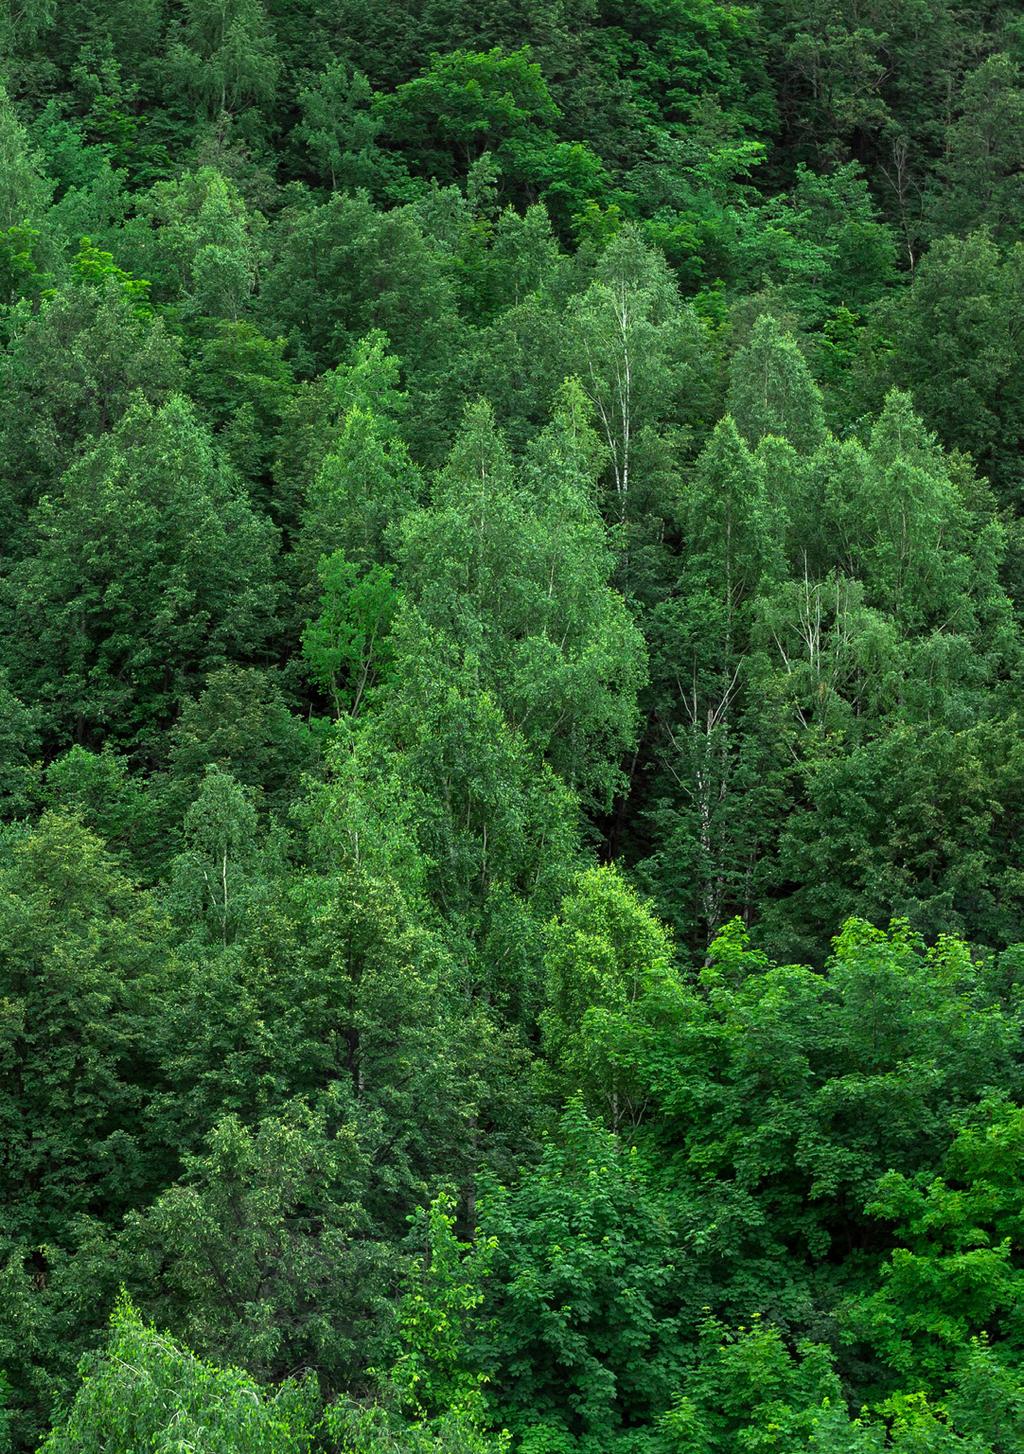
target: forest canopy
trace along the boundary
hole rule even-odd
[[[1024,20],[1004,0],[0,0],[0,1454],[1020,1454],[1024,1425]]]

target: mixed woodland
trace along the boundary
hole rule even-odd
[[[0,3],[0,1452],[33,1454],[1020,1454],[1024,1431],[1024,15],[1011,0],[6,0]]]

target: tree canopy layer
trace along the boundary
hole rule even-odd
[[[1024,21],[1005,0],[0,0],[0,1454],[1020,1454],[1024,1425]]]

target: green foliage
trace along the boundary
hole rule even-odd
[[[661,1421],[666,1450],[692,1450],[696,1454],[729,1454],[733,1451],[819,1449],[818,1434],[827,1427],[831,1438],[839,1435],[841,1425],[849,1443],[830,1447],[862,1448],[845,1416],[843,1392],[826,1347],[805,1343],[793,1353],[775,1328],[765,1324],[756,1312],[750,1324],[731,1331],[711,1317],[703,1322],[695,1352],[695,1365],[685,1382],[685,1389]],[[840,1417],[834,1424],[829,1415],[834,1405]]]
[[[40,221],[50,199],[51,188],[40,174],[32,154],[24,127],[19,120],[6,87],[0,86],[0,175],[3,179],[0,189],[0,226],[4,231]]]
[[[448,1451],[452,1454],[484,1454],[510,1449],[509,1432],[490,1437],[483,1388],[487,1377],[470,1367],[470,1331],[483,1298],[482,1285],[489,1272],[495,1246],[493,1239],[475,1245],[458,1240],[453,1197],[443,1191],[414,1222],[426,1249],[412,1262],[397,1309],[394,1360],[387,1374],[379,1375],[381,1402],[365,1407],[346,1400],[326,1411],[325,1426],[343,1451],[361,1448]]]
[[[302,119],[294,134],[307,148],[322,175],[329,177],[331,190],[379,187],[387,164],[376,143],[383,125],[372,106],[373,91],[365,75],[358,71],[352,72],[344,62],[335,62],[322,72],[315,83],[299,93]]]
[[[212,1454],[242,1454],[304,1454],[316,1422],[316,1405],[309,1386],[293,1382],[273,1390],[263,1389],[240,1370],[215,1368],[146,1323],[124,1298],[113,1316],[105,1351],[83,1367],[84,1381],[72,1407],[43,1445],[46,1454],[94,1454],[133,1454],[142,1447],[167,1450],[200,1447]]]
[[[420,621],[433,638],[433,649],[465,664],[503,709],[511,727],[586,799],[608,804],[618,784],[618,758],[633,744],[636,728],[636,694],[644,674],[643,645],[621,598],[609,586],[612,564],[605,531],[591,502],[594,450],[588,427],[561,412],[537,441],[537,453],[520,481],[486,404],[470,409],[445,469],[437,477],[430,507],[405,517],[398,550],[401,575]]]
[[[204,340],[193,363],[191,393],[209,412],[221,443],[235,468],[250,482],[253,496],[277,522],[291,523],[292,500],[269,498],[268,482],[275,445],[293,397],[294,381],[291,366],[283,356],[284,339],[269,339],[247,320],[218,319],[210,336]]]
[[[847,1253],[853,1278],[863,1257],[870,1259],[876,1236],[865,1210],[883,1173],[932,1165],[947,1143],[950,1118],[968,1108],[983,1089],[1012,1083],[1017,1011],[992,999],[986,969],[972,963],[963,943],[944,941],[930,952],[902,925],[885,934],[852,920],[839,936],[825,974],[796,966],[776,966],[752,948],[739,922],[727,927],[714,942],[696,988],[665,1002],[661,1016],[630,1046],[634,1093],[645,1109],[638,1142],[677,1218],[692,1229],[694,1257],[686,1292],[695,1312],[713,1298],[734,1322],[757,1310],[783,1323],[806,1322],[816,1298],[792,1259],[796,1246],[819,1271],[818,1317],[828,1306],[826,1258]]]
[[[306,725],[290,711],[275,674],[252,667],[230,665],[211,672],[200,695],[184,704],[171,733],[169,759],[172,792],[186,802],[191,801],[207,766],[218,766],[242,784],[256,791],[268,805],[282,813],[294,797],[302,770],[315,762],[316,749]]]
[[[622,523],[658,506],[657,486],[666,416],[693,391],[697,394],[690,405],[698,418],[707,348],[698,321],[682,307],[672,277],[661,256],[645,244],[636,230],[627,227],[612,240],[602,255],[596,276],[575,310],[573,342],[579,376],[592,401],[610,457],[611,498],[606,514]]]
[[[919,1392],[899,1395],[853,1418],[848,1411],[829,1348],[805,1341],[790,1349],[776,1328],[763,1324],[754,1313],[752,1323],[731,1331],[712,1318],[702,1324],[697,1364],[674,1405],[659,1423],[665,1440],[658,1448],[706,1454],[730,1454],[734,1451],[807,1450],[822,1454],[882,1454],[886,1450],[935,1454],[978,1454],[989,1447],[979,1441],[970,1425],[950,1424],[946,1411]]]
[[[909,389],[929,424],[940,431],[946,446],[970,450],[984,471],[990,472],[1001,499],[1016,501],[1020,478],[1018,442],[1021,432],[1021,404],[1016,366],[1016,331],[1013,323],[1024,276],[1024,250],[1017,244],[1004,253],[985,233],[939,239],[917,267],[911,287],[887,302],[878,322],[880,374]]]
[[[399,600],[387,569],[373,565],[360,580],[357,567],[347,561],[339,550],[330,556],[322,558],[318,574],[323,590],[320,615],[308,625],[303,634],[303,651],[308,678],[328,696],[336,717],[345,712],[357,716],[368,693],[372,693],[388,671],[390,659],[388,631]]]
[[[61,1242],[74,1218],[88,1212],[113,1219],[151,1189],[154,1169],[148,1160],[141,1116],[157,1085],[151,1030],[166,956],[166,930],[150,898],[136,891],[98,839],[70,815],[50,811],[34,826],[8,832],[3,844],[0,1006],[3,1012],[0,1088],[4,1146],[2,1238],[8,1248]]]
[[[286,1454],[1019,1454],[1024,1431],[1020,1203],[1024,932],[1022,187],[1024,26],[1011,0],[771,0],[61,0],[4,0],[0,29],[0,1452],[266,1449]]]
[[[882,1178],[867,1212],[898,1223],[897,1246],[882,1271],[881,1287],[851,1306],[848,1316],[850,1334],[870,1339],[885,1367],[939,1389],[948,1386],[949,1376],[980,1337],[991,1340],[997,1363],[1018,1363],[1021,1241],[1024,1231],[1020,1224],[1020,1142],[1024,1117],[1018,1107],[990,1099],[965,1118],[941,1163],[941,1175],[922,1174],[914,1181],[894,1171]]]
[[[46,771],[43,798],[47,806],[73,813],[112,850],[123,852],[129,862],[145,862],[157,829],[154,804],[139,778],[131,774],[127,759],[108,747],[98,754],[76,745],[50,763]]]
[[[558,115],[540,69],[525,49],[506,54],[497,48],[487,52],[454,51],[446,55],[434,55],[424,73],[396,89],[381,105],[385,135],[399,144],[415,143],[428,174],[446,182],[487,151],[493,152],[501,165],[507,162],[513,171],[529,169],[529,153],[550,138],[549,128]]]
[[[195,800],[186,812],[182,822],[183,852],[174,859],[171,869],[172,901],[179,916],[186,923],[204,924],[225,943],[245,913],[250,896],[257,888],[262,854],[257,815],[251,793],[218,766],[209,764]]]
[[[13,316],[11,337],[0,361],[0,448],[5,462],[0,509],[14,553],[24,553],[28,511],[44,493],[55,491],[61,476],[89,437],[104,433],[121,419],[138,392],[157,405],[181,382],[181,353],[160,322],[138,316],[137,306],[113,277],[94,287],[83,279],[45,298],[37,314],[23,310]]]
[[[137,216],[126,230],[139,267],[153,282],[155,299],[176,305],[187,320],[200,316],[237,322],[249,303],[262,259],[261,238],[266,226],[265,218],[249,209],[236,184],[214,167],[204,166],[185,174],[173,182],[160,182],[137,200]]]
[[[210,118],[259,102],[269,101],[274,93],[278,66],[270,27],[263,0],[189,0],[165,60],[170,80]]]
[[[422,1422],[440,1414],[451,1413],[479,1422],[484,1410],[483,1393],[484,1375],[467,1367],[470,1357],[466,1324],[483,1301],[482,1285],[496,1246],[494,1238],[474,1247],[459,1240],[455,1232],[454,1199],[443,1195],[432,1203],[421,1227],[427,1252],[413,1263],[407,1290],[399,1303],[396,1326],[399,1351],[387,1378],[400,1406],[412,1413],[415,1421]]]
[[[327,438],[317,467],[309,472],[291,563],[296,576],[300,599],[312,603],[320,559],[338,552],[357,564],[368,565],[391,555],[390,542],[403,516],[416,503],[421,491],[420,477],[402,437],[400,424],[408,409],[408,396],[400,389],[398,359],[387,350],[387,338],[376,330],[357,342],[350,362],[324,376],[324,405],[338,418],[337,428]]]
[[[480,685],[473,660],[458,665],[413,614],[402,613],[394,627],[392,682],[402,686],[383,694],[379,709],[356,736],[351,749],[338,755],[336,778],[313,802],[318,834],[329,854],[339,852],[338,831],[355,861],[381,862],[417,895],[424,892],[446,921],[455,953],[471,965],[471,979],[490,1000],[527,1025],[539,1009],[543,927],[579,861],[579,807],[566,785],[509,724],[498,701]]]
[[[768,314],[757,321],[748,345],[734,356],[729,407],[743,436],[752,448],[766,435],[777,435],[787,440],[800,452],[810,452],[823,441],[824,425],[821,397],[795,341],[781,333]]]
[[[277,1381],[298,1368],[316,1370],[328,1390],[352,1376],[366,1358],[365,1338],[380,1276],[381,1250],[366,1236],[367,1214],[363,1205],[370,1159],[353,1126],[339,1118],[339,1098],[327,1095],[317,1107],[295,1101],[250,1129],[233,1115],[216,1120],[203,1155],[185,1157],[184,1177],[129,1220],[126,1236],[132,1274],[161,1320],[203,1345],[220,1360],[243,1364],[262,1379]]]
[[[35,301],[45,293],[51,278],[40,266],[39,255],[40,234],[38,230],[26,224],[15,224],[0,232],[0,301],[5,308],[23,297]]]
[[[20,817],[32,803],[35,773],[33,763],[39,744],[39,732],[40,724],[38,711],[28,707],[11,692],[6,672],[0,678],[0,792],[4,817],[8,819]]]
[[[558,1136],[546,1144],[537,1167],[511,1192],[493,1191],[481,1209],[481,1230],[496,1241],[494,1281],[487,1308],[495,1321],[480,1343],[494,1369],[491,1388],[503,1418],[527,1448],[572,1448],[571,1435],[579,1433],[583,1446],[614,1448],[626,1417],[642,1426],[667,1399],[679,1350],[678,1308],[671,1292],[671,1273],[677,1254],[676,1233],[648,1191],[637,1154],[588,1118],[579,1102],[572,1102],[563,1117]],[[552,1442],[547,1445],[538,1438],[541,1428]]]
[[[153,752],[155,729],[167,724],[189,689],[234,651],[258,649],[270,628],[275,592],[271,563],[275,543],[272,529],[250,509],[186,400],[175,396],[156,411],[142,400],[132,406],[114,431],[100,438],[65,475],[61,494],[43,499],[34,515],[30,553],[14,568],[9,585],[9,657],[16,679],[43,706],[50,733],[72,730],[79,740],[96,741],[96,734]],[[147,621],[146,635],[136,634],[138,621]]]
[[[602,868],[584,873],[550,929],[546,960],[548,1004],[540,1020],[545,1047],[566,1097],[580,1092],[615,1131],[639,1119],[641,1112],[623,1069],[622,1047],[635,1023],[643,1020],[645,1008],[662,997],[671,1002],[674,981],[671,964],[671,943],[666,933],[613,868]]]
[[[112,283],[133,306],[134,315],[139,318],[151,318],[153,313],[147,302],[150,285],[148,281],[134,278],[115,263],[112,254],[95,246],[90,238],[82,237],[78,253],[72,262],[72,273],[87,282],[102,285]]]
[[[379,213],[362,192],[350,197],[335,195],[325,205],[311,206],[303,196],[278,219],[272,261],[260,290],[260,317],[267,321],[269,333],[286,335],[307,372],[334,366],[370,330],[381,329],[413,375],[441,373],[457,326],[447,271],[429,245],[413,212],[405,207]]]
[[[968,233],[984,226],[996,236],[1014,241],[1022,205],[1020,174],[1024,136],[1024,94],[1019,63],[1008,54],[989,55],[965,79],[960,99],[960,114],[947,130],[947,152],[941,174],[941,191],[932,207],[942,232]]]

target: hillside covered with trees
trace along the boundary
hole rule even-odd
[[[49,0],[4,0],[0,8],[0,1454],[1021,1454],[1024,1428],[1024,22],[1015,0]]]

